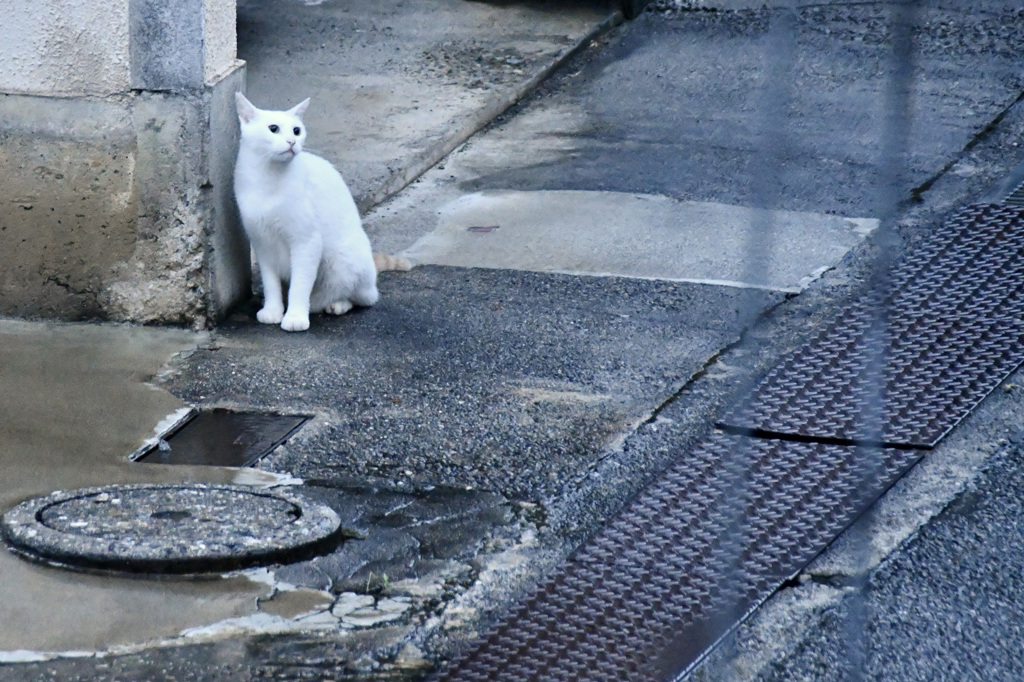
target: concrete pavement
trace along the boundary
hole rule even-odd
[[[304,336],[260,326],[245,309],[207,337],[177,332],[5,323],[4,336],[49,357],[63,337],[93,344],[79,363],[96,373],[71,382],[68,370],[34,371],[32,358],[8,354],[26,405],[49,405],[69,384],[86,386],[105,375],[105,390],[74,397],[102,415],[115,409],[135,424],[89,446],[110,466],[87,465],[68,478],[35,478],[31,444],[60,443],[30,408],[3,447],[34,490],[4,491],[6,501],[54,486],[140,476],[124,459],[162,418],[184,404],[304,411],[315,419],[261,464],[267,482],[295,476],[365,537],[321,558],[213,583],[221,606],[236,599],[240,610],[204,612],[188,605],[194,585],[132,584],[31,567],[69,587],[63,602],[74,602],[87,583],[108,587],[114,603],[145,591],[189,611],[192,637],[170,640],[185,626],[168,617],[158,632],[138,630],[138,648],[100,658],[68,658],[0,666],[0,679],[193,679],[414,674],[468,643],[649,478],[706,432],[733,390],[842,309],[870,269],[877,190],[872,181],[881,142],[877,130],[885,87],[884,6],[838,5],[801,10],[793,98],[784,139],[759,134],[758,83],[769,40],[767,11],[650,13],[598,40],[524,102],[366,218],[378,250],[404,251],[434,265],[382,276],[380,306],[338,319],[319,318]],[[824,663],[832,675],[865,618],[842,618],[857,600],[857,571],[873,569],[872,610],[917,608],[899,574],[940,576],[951,547],[976,547],[956,558],[991,564],[993,536],[1013,538],[1013,489],[998,473],[1013,473],[1019,390],[998,393],[887,497],[876,513],[867,562],[854,534],[778,594],[696,673],[708,679],[818,679]],[[1021,161],[1022,30],[1010,2],[965,14],[955,2],[933,2],[923,14],[910,173],[901,190],[922,200],[902,207],[899,230],[907,242],[922,239],[949,211],[981,195]],[[985,620],[1012,638],[1014,622],[1007,599],[1020,558],[1009,541],[998,583],[979,578],[965,602],[954,573],[925,585],[920,597],[953,612],[985,602]],[[921,644],[888,635],[901,621],[881,615],[869,670],[880,679],[898,679],[901,654]],[[19,640],[15,648],[35,652],[102,651],[125,641]],[[943,669],[972,672],[964,649],[953,648],[948,666],[922,653],[920,680]],[[1013,679],[1013,653],[993,638],[988,679]],[[985,504],[929,519],[969,487],[993,493]],[[770,195],[758,184],[781,139],[788,154]],[[769,270],[735,266],[736,259],[770,246]],[[149,339],[153,351],[138,358],[116,351],[136,334]],[[601,247],[602,260],[567,259],[584,238]],[[684,219],[686,207],[704,209],[713,239]],[[667,250],[687,250],[671,274],[653,269]],[[182,479],[239,475],[231,470],[161,472]],[[59,610],[52,612],[88,632],[92,615]],[[116,409],[101,397],[137,392],[154,402],[126,399]],[[631,242],[650,228],[666,249]],[[155,380],[157,389],[143,387],[165,359],[184,350]],[[564,249],[551,245],[559,227],[575,237]],[[974,647],[982,630],[967,628],[959,647]],[[489,247],[466,243],[510,234],[511,240]],[[632,202],[671,209],[621,210]],[[250,83],[268,85],[251,63]],[[331,147],[338,160],[358,146]],[[313,5],[318,21],[335,5]],[[438,87],[432,97],[448,102],[451,92]],[[97,362],[111,351],[122,363]],[[750,218],[758,202],[772,210]]]
[[[247,93],[260,108],[284,108],[311,96],[312,103],[305,118],[311,133],[310,150],[322,154],[339,168],[363,211],[399,190],[529,91],[569,54],[622,18],[611,2],[531,3],[487,3],[446,0],[429,0],[413,3],[344,3],[310,0],[299,10],[286,3],[242,0],[238,4],[238,55],[247,62]]]

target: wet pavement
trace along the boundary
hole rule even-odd
[[[3,506],[58,488],[121,482],[239,480],[238,469],[132,464],[126,460],[162,422],[187,405],[313,415],[312,419],[247,475],[256,484],[291,483],[336,511],[352,538],[322,557],[202,583],[134,581],[59,571],[0,555],[0,620],[30,623],[24,631],[0,628],[0,651],[122,651],[120,655],[0,665],[0,679],[353,678],[416,675],[466,646],[660,470],[708,432],[731,395],[845,307],[871,272],[884,80],[886,6],[836,4],[800,9],[791,105],[782,137],[767,135],[757,107],[771,11],[651,13],[600,36],[525,100],[396,196],[366,214],[367,229],[378,251],[419,253],[420,268],[381,276],[381,304],[342,318],[317,317],[309,333],[293,335],[255,324],[250,305],[208,335],[112,326],[3,322],[1,414],[8,415],[0,444]],[[357,25],[337,50],[364,48],[378,88],[362,87],[360,134],[341,137],[338,119],[310,120],[312,146],[338,162],[362,197],[380,197],[395,189],[383,168],[407,152],[410,168],[429,163],[422,147],[383,150],[394,136],[373,126],[397,106],[394,124],[421,120],[408,103],[427,96],[489,116],[474,80],[505,84],[523,48],[500,59],[453,58],[437,36],[451,13],[483,12],[461,29],[490,54],[506,55],[506,37],[486,43],[480,27],[500,16],[566,21],[556,30],[537,22],[544,55],[555,55],[605,22],[607,12],[580,4],[558,12],[542,3],[438,3],[416,21],[433,27],[400,63],[381,56],[403,40],[379,17],[403,13],[398,5],[360,14],[331,1],[296,9],[294,25],[276,30],[260,18],[276,4],[240,5],[240,50],[258,50],[257,36],[277,30],[263,57],[250,54],[250,94],[302,99],[308,78],[327,94],[348,92],[338,53],[304,38],[342,16]],[[967,13],[959,2],[934,0],[922,13],[909,170],[901,185],[900,235],[907,244],[922,240],[956,208],[983,195],[1021,162],[1024,31],[1013,3],[990,2]],[[1017,554],[1004,552],[998,581],[980,576],[956,599],[956,574],[941,574],[953,547],[984,560],[990,535],[1012,538],[1013,490],[992,482],[1017,465],[1010,439],[1019,414],[1014,389],[998,393],[893,490],[869,533],[876,579],[870,610],[923,608],[928,602],[982,614],[953,641],[972,647],[986,622],[1012,638],[1016,621],[1006,615]],[[854,609],[863,557],[843,555],[843,540],[803,577],[786,586],[696,673],[707,679],[812,679],[852,641],[844,610]],[[881,616],[875,625],[878,678],[898,679],[884,644],[907,621]],[[469,96],[430,86],[434,61],[443,57]],[[987,650],[994,679],[1014,679],[1007,650],[996,645]],[[765,244],[770,245],[769,272],[735,264]],[[932,517],[971,485],[984,500]],[[918,651],[923,671],[931,650],[909,635],[898,651]],[[910,591],[903,575],[918,575],[923,602],[901,601]],[[291,49],[303,72],[280,70]],[[682,254],[671,271],[657,269],[668,253]],[[472,116],[447,110],[435,120]],[[769,183],[760,174],[781,168]]]
[[[362,206],[381,199],[401,186],[528,91],[539,78],[590,37],[619,19],[607,3],[582,3],[554,12],[545,5],[499,7],[450,1],[426,3],[308,3],[298,11],[282,11],[282,2],[242,2],[238,9],[239,56],[248,62],[248,93],[268,107],[316,93],[308,121],[318,132],[317,150],[339,165]],[[2,321],[0,465],[5,473],[0,489],[0,506],[6,509],[27,498],[56,490],[122,483],[161,482],[234,482],[264,486],[296,482],[292,477],[218,467],[131,464],[127,458],[158,438],[186,411],[185,402],[155,384],[157,374],[211,341],[207,334],[113,326],[42,324]],[[200,582],[127,580],[72,574],[32,565],[4,551],[0,561],[5,579],[0,587],[0,620],[21,626],[0,629],[0,661],[30,660],[62,652],[129,650],[186,634],[193,639],[207,637],[207,628],[266,630],[306,628],[336,600],[320,588],[308,591],[260,574]],[[409,556],[433,562],[435,550],[449,559],[460,540],[472,545],[488,533],[486,527],[448,540],[436,540],[420,553],[419,540],[395,530],[393,541],[375,541],[373,552],[353,550],[334,573],[340,584],[368,586],[380,562],[396,577]],[[345,497],[355,509],[374,508],[375,491],[364,486]],[[376,511],[350,512],[346,520],[365,530]],[[438,511],[436,520],[464,514],[454,497],[453,507]],[[420,517],[414,523],[429,529],[431,520]],[[318,623],[337,627],[337,617]],[[196,404],[209,406],[205,395]]]
[[[244,315],[219,327],[216,348],[195,352],[165,386],[191,403],[306,412],[317,416],[260,466],[308,480],[349,483],[366,482],[402,490],[441,485],[479,488],[534,502],[550,498],[599,459],[616,439],[650,417],[652,409],[668,400],[716,351],[738,339],[739,292],[730,288],[619,278],[600,278],[475,269],[420,267],[409,273],[389,273],[381,278],[382,301],[374,308],[338,318],[321,317],[307,335],[269,334]],[[767,307],[783,299],[780,293],[756,292],[759,307]]]

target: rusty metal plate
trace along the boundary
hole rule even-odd
[[[508,622],[482,639],[478,646],[435,676],[435,680],[492,682],[666,680],[688,667],[738,620],[799,571],[921,456],[922,452],[754,439],[722,434],[701,445],[675,463],[569,560],[565,568],[534,592]]]
[[[892,274],[892,295],[877,305],[866,300],[845,311],[813,339],[773,369],[754,388],[751,395],[727,412],[719,425],[733,432],[836,443],[878,442],[889,446],[931,448],[1024,361],[1024,208],[995,205],[974,205],[962,211],[923,248],[913,252]]]

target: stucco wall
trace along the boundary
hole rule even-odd
[[[102,95],[123,92],[129,88],[129,14],[127,2],[83,2],[75,0],[4,0],[0,36],[0,92],[57,95]]]
[[[236,9],[235,0],[204,0],[204,32],[205,36],[204,49],[205,56],[204,65],[205,82],[212,82],[233,66],[237,52]]]
[[[160,64],[159,73],[195,73],[197,77],[188,81],[178,76],[170,87],[199,87],[232,69],[236,55],[235,0],[119,0],[110,1],[60,0],[4,0],[2,25],[0,29],[0,92],[67,96],[115,94],[136,88],[165,89],[157,77],[132,84],[133,61],[137,72],[148,64]],[[150,40],[155,31],[159,40]]]
[[[140,93],[101,100],[0,94],[0,175],[5,181],[0,186],[0,314],[68,319],[99,318],[141,322],[201,325],[249,293],[248,247],[239,225],[231,191],[232,162],[237,143],[237,123],[230,109],[235,91],[244,88],[244,68],[240,68],[200,93]]]
[[[235,0],[5,0],[0,28],[0,178],[0,315],[73,319],[94,317],[142,322],[203,324],[249,293],[249,251],[238,223],[231,188],[233,159],[237,145],[237,124],[233,109],[233,92],[245,89],[244,65],[235,59]]]

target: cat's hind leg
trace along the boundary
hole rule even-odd
[[[379,299],[379,293],[376,284],[375,271],[373,275],[363,280],[350,297],[351,300],[355,305],[367,307],[375,305]]]
[[[353,303],[347,299],[343,299],[330,304],[323,311],[332,315],[342,315],[350,311],[353,307]]]

